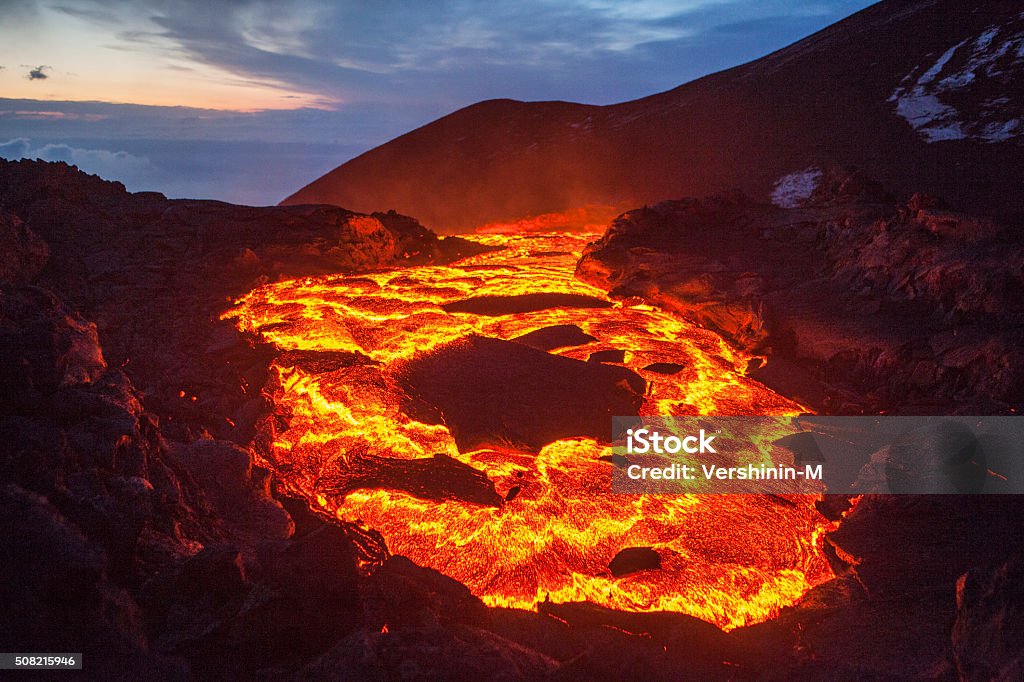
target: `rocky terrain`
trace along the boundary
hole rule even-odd
[[[207,434],[245,445],[253,438],[255,423],[265,407],[260,394],[270,356],[237,333],[232,323],[218,320],[231,301],[267,280],[405,263],[441,262],[477,247],[456,239],[440,240],[414,220],[394,213],[365,215],[332,207],[252,208],[211,201],[169,200],[156,193],[127,193],[122,186],[59,164],[0,161],[0,232],[5,244],[3,265],[7,280],[47,287],[96,327],[109,366],[123,368],[146,397],[147,410],[161,417],[163,432],[185,439]]]
[[[96,679],[680,679],[907,679],[1016,679],[1022,666],[1019,542],[1024,511],[1014,498],[865,498],[826,541],[838,577],[768,623],[727,632],[683,614],[628,614],[582,604],[542,604],[536,613],[487,608],[461,584],[388,552],[378,534],[356,525],[327,522],[296,500],[278,497],[272,476],[252,464],[272,417],[262,392],[272,351],[218,320],[232,297],[266,279],[411,261],[442,261],[470,248],[459,240],[441,241],[409,219],[393,214],[362,215],[327,207],[259,209],[128,194],[122,188],[58,163],[0,163],[0,569],[0,650],[83,651],[87,675]],[[883,200],[856,208],[897,229],[939,229],[953,218],[933,207],[891,214]],[[732,199],[643,211],[616,224],[627,235],[653,211],[687,215],[696,207],[781,216],[779,210]],[[448,395],[450,378],[429,363],[412,369],[407,381],[428,385],[438,411],[459,411]],[[951,297],[948,310],[973,320],[986,299]],[[733,326],[751,348],[774,338],[747,323]],[[653,565],[625,566],[642,558],[618,557],[615,570],[658,570]],[[509,351],[470,340],[480,357]],[[613,234],[589,259],[618,248]],[[725,332],[732,317],[709,312]],[[822,505],[833,516],[849,504]],[[943,296],[916,284],[920,296]],[[990,225],[977,223],[984,244]],[[491,491],[481,503],[501,504]],[[852,210],[833,198],[835,212]],[[871,273],[870,258],[855,273]]]
[[[822,178],[816,191],[793,207],[783,208],[737,195],[664,202],[622,214],[587,251],[578,266],[577,276],[620,297],[637,296],[712,328],[739,346],[767,358],[767,363],[754,362],[748,372],[787,395],[794,395],[821,410],[834,413],[1008,414],[1021,408],[1024,397],[1024,310],[1018,295],[1024,285],[1024,252],[1016,226],[955,212],[923,194],[900,203],[862,173],[833,169]]]
[[[1024,214],[1024,103],[1019,96],[1024,68],[1024,14],[1019,2],[987,0],[966,5],[958,0],[885,0],[764,58],[641,99],[607,106],[554,102],[485,101],[466,107],[350,160],[287,198],[284,203],[329,203],[365,211],[386,206],[416,216],[433,228],[458,231],[545,214],[575,215],[587,207],[611,206],[623,210],[686,196],[706,196],[739,189],[758,201],[780,201],[811,186],[822,171],[834,165],[855,166],[887,185],[904,201],[917,191],[943,197],[960,211],[1011,216]]]

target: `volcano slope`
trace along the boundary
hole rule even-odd
[[[390,206],[440,230],[457,231],[549,213],[572,215],[586,207],[616,207],[619,211],[685,196],[703,196],[739,189],[756,200],[786,202],[822,170],[834,165],[859,167],[906,199],[916,191],[942,197],[961,210],[1013,217],[1024,212],[1024,143],[1024,87],[1024,19],[1019,2],[987,0],[966,5],[958,0],[886,0],[768,56],[643,99],[607,106],[552,102],[485,101],[460,110],[350,160],[286,198],[284,204],[327,203],[367,211]]]

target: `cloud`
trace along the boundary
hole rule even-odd
[[[753,57],[750,46],[766,43],[734,32],[724,35],[715,29],[746,20],[765,21],[765,32],[780,31],[775,49],[796,37],[791,27],[815,29],[869,4],[870,0],[640,0],[626,3],[609,0],[525,0],[515,3],[496,3],[491,0],[433,0],[429,2],[368,2],[361,0],[226,0],[216,3],[200,0],[83,0],[56,6],[57,11],[92,25],[115,39],[110,48],[162,54],[174,68],[214,67],[245,83],[308,94],[313,105],[341,109],[352,103],[430,107],[435,116],[480,99],[507,97],[522,99],[565,99],[607,104],[671,87]],[[812,26],[805,20],[809,14],[820,19]]]
[[[26,138],[16,138],[0,144],[0,158],[14,160],[23,158],[27,158],[27,155],[30,148],[30,141]]]
[[[44,80],[49,77],[46,71],[52,67],[41,65],[29,70],[27,77],[30,80]]]
[[[121,180],[125,178],[140,179],[153,174],[156,169],[148,158],[136,156],[123,151],[113,151],[105,149],[75,147],[64,143],[51,143],[35,146],[30,138],[13,138],[0,144],[0,157],[9,159],[36,158],[48,161],[62,161],[77,166],[85,172],[99,175],[104,178]]]
[[[72,163],[84,171],[122,182],[129,191],[156,190],[174,198],[208,198],[253,205],[275,204],[297,188],[323,174],[342,162],[366,150],[366,146],[323,142],[317,143],[232,141],[199,139],[154,139],[150,137],[123,141],[119,150],[104,149],[98,140],[40,142],[30,136],[18,136],[5,141],[0,137],[0,157],[9,159],[34,158]],[[275,116],[286,116],[295,112],[274,112]],[[271,124],[274,128],[285,125],[276,119]],[[73,125],[79,132],[83,129],[76,121]],[[129,126],[138,125],[120,119]],[[302,121],[301,116],[291,122]],[[57,124],[64,129],[65,122]]]

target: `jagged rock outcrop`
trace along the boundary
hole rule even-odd
[[[963,679],[999,679],[989,676],[1003,669],[1011,673],[1014,659],[1019,660],[1018,576],[1009,577],[1000,566],[1016,545],[1022,529],[1024,506],[1017,496],[887,495],[863,497],[825,542],[833,557],[837,579],[810,590],[797,606],[783,609],[778,618],[734,632],[739,644],[767,671],[758,679],[956,679],[958,666]],[[970,584],[965,594],[962,575],[967,571]]]
[[[58,646],[69,651],[88,651],[96,659],[94,674],[114,679],[154,673],[171,679],[184,677],[182,664],[148,651],[145,622],[136,598],[148,581],[194,552],[203,543],[227,537],[221,523],[210,511],[202,492],[182,469],[169,460],[155,420],[143,410],[137,393],[121,369],[107,369],[94,329],[48,291],[28,286],[0,288],[0,395],[0,498],[3,598],[8,617],[0,633],[4,649],[19,650]]]
[[[348,633],[361,618],[355,585],[363,531],[322,523],[294,538],[294,519],[271,494],[269,473],[253,466],[249,442],[269,405],[259,394],[272,353],[216,318],[233,297],[270,278],[452,258],[466,245],[459,240],[442,241],[409,218],[395,214],[361,215],[333,208],[259,209],[209,202],[169,201],[154,193],[129,194],[121,187],[62,164],[0,161],[0,546],[1,594],[7,615],[0,629],[0,648],[7,651],[83,651],[91,675],[108,679],[186,679],[218,672],[237,679],[277,665],[295,668]]]
[[[586,252],[577,267],[577,276],[620,297],[638,296],[713,329],[745,350],[769,356],[768,364],[751,373],[786,394],[794,395],[826,411],[929,410],[1004,412],[1018,405],[1024,392],[1024,305],[1017,294],[1024,285],[1024,249],[1012,227],[948,210],[934,199],[918,195],[901,205],[861,174],[833,169],[802,204],[791,209],[758,203],[739,195],[666,202],[622,214]]]
[[[0,270],[12,281],[36,283],[58,293],[71,308],[96,325],[109,365],[123,368],[146,398],[147,410],[161,417],[164,433],[187,440],[205,433],[246,445],[252,439],[257,418],[266,407],[260,394],[270,357],[268,349],[255,346],[229,322],[217,319],[233,299],[267,280],[398,264],[446,261],[474,247],[459,239],[440,239],[410,218],[392,212],[367,215],[327,206],[253,208],[213,201],[169,200],[154,192],[128,193],[120,183],[106,181],[61,163],[0,161],[0,242],[6,246]]]

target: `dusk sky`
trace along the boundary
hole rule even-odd
[[[631,3],[600,0],[496,2],[450,1],[414,2],[141,0],[121,2],[0,1],[0,157],[65,160],[136,190],[159,190],[173,197],[216,198],[240,203],[271,204],[353,156],[456,109],[483,99],[562,100],[607,104],[645,96],[769,53],[873,3],[858,0],[639,0]]]

